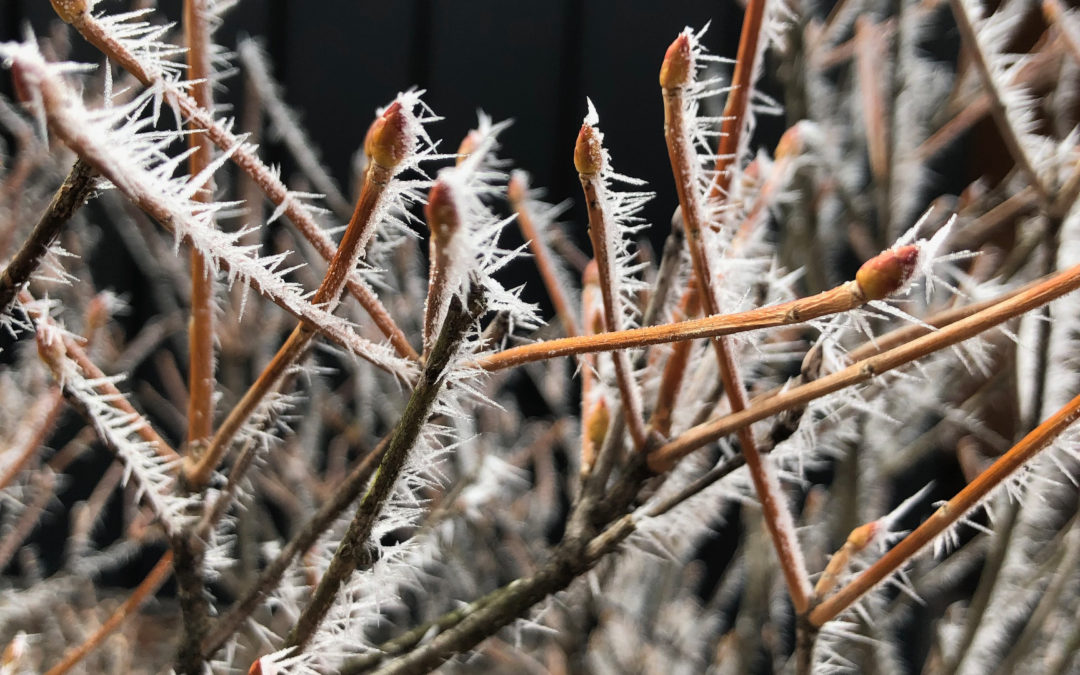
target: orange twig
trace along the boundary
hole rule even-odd
[[[487,370],[499,370],[535,361],[577,354],[635,348],[664,343],[730,335],[748,331],[794,324],[860,307],[866,301],[852,281],[818,295],[728,315],[712,316],[669,324],[538,342],[507,349],[480,360],[477,365]]]
[[[508,186],[508,195],[524,237],[528,242],[539,272],[557,314],[562,322],[567,336],[575,336],[580,333],[568,300],[559,278],[556,267],[547,244],[537,231],[528,202],[526,177],[520,172],[514,172]]]
[[[693,451],[735,431],[780,412],[861,382],[975,336],[990,328],[1038,307],[1080,287],[1080,264],[1032,286],[1023,292],[1008,296],[990,307],[933,332],[889,350],[854,363],[848,367],[812,382],[773,396],[752,407],[694,427],[649,455],[649,466],[656,472],[666,471],[679,459]]]
[[[214,319],[215,281],[210,267],[200,252],[192,249],[190,263],[192,288],[189,333],[189,383],[187,444],[203,444],[213,434],[213,398],[215,386]],[[193,98],[200,107],[213,114],[213,98],[210,78],[212,73],[209,45],[208,9],[206,0],[185,0],[183,18],[189,78],[193,81],[190,91]],[[193,150],[189,158],[189,171],[192,176],[199,176],[212,162],[212,143],[204,133],[190,133],[189,145]],[[213,202],[214,182],[209,176],[201,190],[193,196],[193,200],[206,203]],[[194,132],[198,127],[188,126]]]
[[[208,138],[220,149],[230,153],[229,158],[257,184],[275,206],[282,209],[284,214],[325,260],[332,261],[336,251],[334,243],[322,228],[293,196],[277,176],[230,131],[222,126],[186,92],[147,72],[137,58],[108,35],[95,17],[90,13],[84,0],[54,0],[53,6],[64,21],[75,27],[84,38],[146,86],[159,85],[165,90],[170,101],[174,103],[192,126],[204,130]],[[346,286],[402,357],[418,361],[419,356],[376,295],[357,276],[349,276]]]
[[[172,573],[173,551],[167,551],[147,576],[134,590],[129,598],[109,616],[107,620],[90,636],[81,644],[66,653],[61,662],[46,671],[45,675],[62,675],[70,670],[95,649],[133,613],[155,594]]]
[[[950,500],[869,568],[836,593],[814,608],[808,616],[814,626],[820,626],[834,618],[854,603],[862,596],[894,572],[986,498],[989,494],[1052,442],[1080,416],[1080,396],[1077,396],[1037,427]]]

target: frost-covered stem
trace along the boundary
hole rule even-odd
[[[962,490],[864,572],[812,610],[809,615],[812,625],[820,626],[839,615],[866,593],[899,569],[941,534],[961,519],[973,508],[979,505],[987,496],[1052,442],[1080,416],[1080,396],[1077,396],[1031,432],[972,481]]]
[[[468,307],[463,307],[457,298],[453,298],[439,337],[427,355],[425,366],[391,438],[370,486],[358,506],[356,513],[340,543],[309,604],[298,619],[286,641],[287,646],[303,649],[331,607],[340,588],[355,571],[374,562],[368,541],[373,527],[395,485],[409,454],[422,432],[444,382],[447,367],[466,330],[483,313],[483,297],[479,287],[472,287],[467,300]]]
[[[636,528],[634,517],[626,516],[620,518],[597,536],[583,537],[572,528],[543,567],[534,575],[516,580],[472,602],[466,607],[444,615],[428,626],[427,638],[433,625],[442,628],[441,632],[408,653],[394,659],[375,672],[379,675],[410,675],[430,672],[455,654],[466,652],[527,612],[531,607],[550,595],[565,589],[577,578],[588,571],[605,556],[613,552]],[[348,672],[367,672],[366,668]]]
[[[545,241],[539,235],[528,204],[526,178],[520,173],[514,172],[508,185],[508,196],[524,238],[528,242],[542,280],[567,336],[575,336],[580,333],[565,291],[562,287],[549,249]]]
[[[672,441],[649,454],[649,465],[657,472],[665,471],[682,457],[695,450],[753,423],[795,406],[804,404],[831,393],[859,383],[975,336],[984,331],[1045,304],[1080,287],[1080,265],[1070,268],[1028,288],[1023,292],[1009,295],[985,309],[934,332],[912,340],[902,345],[856,362],[846,368],[809,383],[780,393],[749,408],[691,428]]]
[[[40,218],[27,239],[9,262],[0,275],[0,316],[8,314],[15,298],[37,268],[61,229],[87,200],[93,191],[95,172],[89,164],[79,158],[74,164],[64,182],[55,194],[49,206]]]
[[[214,326],[215,282],[211,267],[199,251],[193,248],[190,254],[191,281],[192,285],[189,330],[188,424],[187,441],[189,448],[205,443],[213,433],[213,401],[215,386]],[[190,92],[196,103],[205,111],[213,114],[213,100],[211,80],[210,30],[207,0],[184,0],[183,21],[189,77],[192,81]],[[211,164],[213,143],[198,128],[190,125],[189,146],[193,151],[188,160],[190,176],[198,176]],[[213,203],[214,180],[210,176],[200,190],[192,196],[192,201]],[[209,225],[213,226],[212,216]]]
[[[150,572],[125,601],[99,626],[97,630],[80,644],[66,653],[61,661],[48,670],[44,675],[62,675],[69,671],[94,650],[130,616],[152,597],[168,578],[172,571],[173,554],[168,550]]]
[[[390,437],[388,436],[361,461],[335,490],[333,494],[301,528],[263,571],[259,577],[227,613],[216,622],[204,641],[202,646],[204,658],[209,659],[231,639],[267,594],[275,588],[297,555],[311,548],[322,534],[334,523],[342,512],[360,496],[381,461]]]
[[[665,343],[729,335],[754,330],[795,324],[860,307],[867,301],[852,281],[832,289],[810,297],[732,314],[712,316],[669,324],[538,342],[507,349],[480,360],[479,365],[489,371],[499,370],[531,362],[585,353],[630,349]]]
[[[691,135],[684,116],[683,91],[694,75],[689,36],[684,33],[670,46],[661,69],[660,82],[664,94],[665,132],[669,156],[687,232],[696,279],[707,315],[714,316],[720,313],[712,283],[713,279],[702,238],[706,226],[705,199],[724,199],[738,158],[739,137],[744,127],[766,0],[749,0],[746,11],[732,88],[725,105],[723,128],[717,162],[717,180],[708,197],[697,194],[692,171],[693,149],[689,146]],[[786,499],[775,478],[771,479],[750,427],[742,427],[737,433],[745,460],[797,614],[802,614],[809,606],[810,582],[789,513]],[[721,379],[732,410],[737,413],[747,407],[748,399],[729,341],[724,337],[714,337],[713,342],[720,368]],[[863,295],[857,283],[848,288]]]
[[[22,450],[15,452],[16,459],[10,464],[6,472],[0,476],[0,490],[6,489],[22,471],[30,461],[44,445],[49,433],[53,430],[64,403],[63,393],[59,387],[53,387],[49,392],[45,394],[36,402],[27,416],[22,419],[24,424],[38,424],[34,432],[26,437],[26,442]]]
[[[608,330],[620,327],[620,303],[625,300],[617,296],[613,283],[614,261],[610,260],[607,242],[611,225],[598,194],[600,160],[597,133],[589,124],[583,124],[575,151],[575,161],[585,198],[589,225],[589,233],[597,264],[604,309],[605,325]],[[628,429],[636,449],[641,450],[645,447],[647,436],[640,400],[628,355],[622,352],[613,355],[613,359],[617,383]]]
[[[90,359],[83,349],[72,338],[64,337],[61,345],[42,346],[39,339],[39,357],[55,372],[59,372],[60,360],[65,356],[74,361],[87,379],[96,381],[95,388],[100,395],[107,398],[112,406],[135,418],[143,418],[120,391]],[[175,450],[147,423],[136,426],[135,433],[152,446],[156,454],[168,461],[177,461],[179,457]],[[52,321],[46,315],[32,310],[29,315],[35,324]],[[25,291],[20,298],[26,303],[32,300]],[[78,401],[71,401],[79,408]],[[65,386],[65,395],[69,392]]]
[[[192,97],[176,85],[157,75],[153,75],[122,45],[112,38],[87,9],[85,0],[55,0],[53,4],[61,18],[76,28],[83,37],[145,85],[159,87],[166,93],[168,100],[176,105],[191,126],[205,130],[207,137],[222,151],[230,153],[229,158],[257,184],[275,206],[282,209],[284,214],[325,260],[332,261],[336,248],[331,238],[315,221],[277,176],[237,136],[217,122],[210,112],[200,107]],[[417,360],[419,356],[376,295],[356,276],[351,275],[346,286],[402,357]]]
[[[1000,132],[1007,149],[1020,169],[1028,179],[1030,185],[1036,189],[1043,201],[1051,202],[1050,192],[1042,182],[1008,117],[1001,93],[993,79],[989,64],[979,44],[974,26],[963,5],[963,0],[950,0],[950,4],[963,42],[970,56],[980,80],[990,95],[990,111]]]
[[[283,375],[305,352],[316,332],[310,325],[300,322],[270,362],[225,419],[201,456],[189,456],[185,462],[184,477],[191,489],[199,489],[205,485],[227,451],[233,439],[267,395],[276,390]],[[384,158],[385,164],[373,160],[368,167],[368,175],[351,220],[322,282],[311,302],[332,312],[339,302],[342,290],[360,252],[360,247],[371,235],[375,226],[374,217],[396,164],[393,158]],[[384,112],[382,119],[387,120],[388,137],[402,134],[400,105],[396,103]],[[391,138],[389,144],[399,144],[401,139]]]

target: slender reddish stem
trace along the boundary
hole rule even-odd
[[[271,170],[233,133],[221,125],[186,92],[148,73],[138,59],[112,38],[89,12],[84,10],[73,14],[61,13],[61,17],[72,25],[92,44],[146,86],[161,85],[167,93],[168,99],[176,105],[190,125],[204,130],[211,142],[222,150],[230,153],[229,158],[256,183],[276,207],[283,208],[283,213],[312,245],[318,254],[328,261],[333,259],[336,249],[332,240]],[[350,276],[346,286],[402,357],[418,361],[419,355],[374,293],[358,277]]]
[[[755,422],[874,377],[977,335],[990,328],[1045,304],[1080,287],[1080,264],[1032,286],[1023,292],[1008,297],[990,307],[933,332],[889,350],[857,362],[848,367],[807,384],[786,391],[764,400],[758,405],[691,428],[674,440],[660,447],[649,455],[649,466],[656,472],[666,471],[679,459],[693,451]]]
[[[220,426],[200,458],[189,457],[184,468],[184,476],[191,487],[198,488],[205,485],[227,451],[233,439],[254,412],[261,401],[276,388],[287,369],[302,356],[316,331],[301,321],[285,342]],[[372,217],[390,179],[390,170],[373,161],[368,168],[368,176],[352,218],[322,283],[312,299],[312,303],[318,305],[326,303],[331,307],[336,304],[345,285],[359,244],[366,239],[372,226]]]
[[[669,324],[538,342],[508,349],[479,360],[477,364],[487,370],[499,370],[535,361],[586,353],[629,349],[664,343],[729,335],[748,331],[794,324],[860,307],[865,301],[852,282],[810,297],[733,314],[712,316]]]
[[[188,435],[188,444],[203,444],[213,434],[213,396],[215,388],[214,319],[215,284],[211,268],[200,252],[192,249],[190,262],[192,287],[189,332]],[[207,0],[185,0],[183,17],[189,78],[193,81],[190,91],[195,102],[206,111],[213,112],[208,16]],[[189,171],[192,176],[199,176],[212,162],[212,143],[204,133],[192,133],[188,135],[190,147],[194,150],[189,158]],[[201,190],[193,196],[193,200],[205,203],[213,202],[214,180],[208,177]],[[193,132],[198,128],[188,125]]]
[[[814,608],[808,616],[814,626],[820,626],[837,616],[920,552],[926,546],[986,499],[988,495],[1051,443],[1080,416],[1080,396],[1077,396],[1032,431],[906,537],[869,568],[836,593]]]
[[[596,184],[599,178],[596,174],[579,173],[580,179],[584,193],[589,217],[589,232],[593,245],[595,258],[598,266],[600,285],[603,300],[605,323],[607,327],[619,326],[617,303],[622,301],[613,293],[612,276],[612,263],[609,259],[606,243],[607,216],[598,197]],[[639,398],[632,375],[632,368],[626,353],[616,353],[613,357],[617,382],[625,412],[626,423],[635,447],[640,450],[645,447],[647,435]]]
[[[539,272],[557,314],[563,324],[566,335],[573,337],[580,333],[566,294],[559,280],[559,276],[549,248],[538,232],[525,194],[526,186],[520,183],[525,180],[519,175],[512,177],[509,193],[511,204],[517,217],[517,221],[524,237],[528,242]]]
[[[98,629],[81,644],[66,653],[61,662],[49,669],[45,675],[64,675],[95,649],[131,615],[156,593],[172,573],[172,551],[167,551],[147,576],[134,590],[127,600],[114,611]]]

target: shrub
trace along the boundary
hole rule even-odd
[[[18,102],[0,101],[7,141],[0,166],[0,320],[6,329],[0,439],[3,672],[129,671],[424,672],[440,667],[567,672],[1067,672],[1077,667],[1080,537],[1077,527],[1075,303],[1080,267],[1073,265],[1080,180],[1075,125],[1080,23],[1055,0],[1036,8],[1015,0],[986,15],[976,0],[898,4],[893,15],[841,1],[825,16],[814,3],[748,0],[735,64],[708,53],[706,30],[683,30],[658,62],[668,157],[679,204],[660,256],[649,253],[643,183],[612,168],[624,139],[606,138],[592,101],[565,164],[579,176],[592,261],[555,222],[567,206],[550,204],[496,151],[506,124],[481,116],[456,153],[442,153],[422,91],[408,90],[376,113],[359,156],[355,204],[321,163],[254,41],[226,53],[212,41],[229,1],[186,0],[181,35],[150,11],[96,11],[92,0],[51,0],[58,17],[109,59],[100,73],[67,61],[65,32],[0,45]],[[121,245],[138,264],[131,309],[102,283],[102,257]],[[507,282],[506,267],[528,252],[556,315],[548,318]],[[298,174],[291,187],[261,159],[257,142],[268,128],[289,152]],[[753,134],[756,116],[784,111],[791,125],[775,145]],[[216,88],[244,82],[241,121],[215,110]],[[996,159],[968,171],[942,165],[959,142]],[[782,104],[763,94],[758,81],[767,57],[777,68]],[[55,496],[64,495],[61,540],[48,535]],[[956,30],[960,53],[931,54]],[[518,227],[528,245],[505,245],[504,231]],[[131,335],[117,319],[129,308],[139,320]]]

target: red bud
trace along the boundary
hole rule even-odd
[[[411,135],[408,130],[409,122],[407,115],[399,102],[395,101],[375,121],[369,129],[365,139],[365,151],[376,163],[386,168],[392,168],[398,165],[408,154],[411,149],[412,141]]]
[[[424,209],[427,222],[433,236],[440,241],[444,241],[459,227],[459,219],[456,205],[453,199],[451,189],[445,182],[437,181],[430,191],[428,197],[428,202]]]
[[[602,148],[598,131],[589,124],[583,124],[577,138],[574,154],[574,163],[579,174],[590,175],[598,174],[602,167]]]
[[[908,245],[885,251],[864,263],[856,273],[856,281],[864,296],[869,300],[880,300],[899,290],[912,277],[918,258],[919,248],[915,245]]]
[[[668,48],[661,68],[659,80],[662,87],[666,89],[680,87],[686,85],[691,80],[691,51],[689,38],[686,33],[681,33]]]

